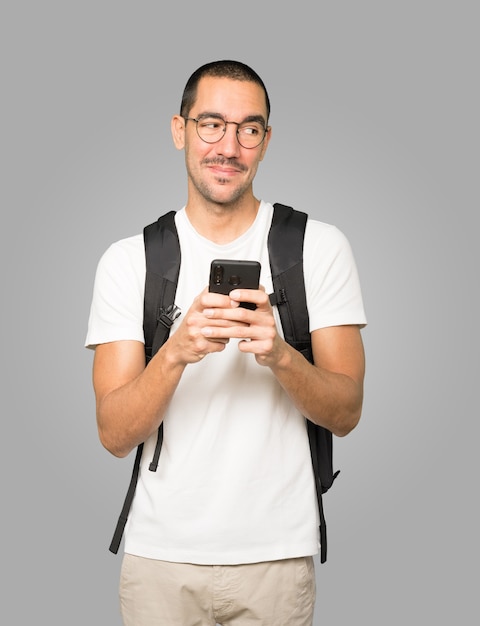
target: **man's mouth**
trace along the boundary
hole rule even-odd
[[[202,164],[208,167],[219,174],[226,176],[238,173],[242,173],[246,171],[247,168],[242,164],[235,160],[223,159],[203,159]]]

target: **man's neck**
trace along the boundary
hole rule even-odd
[[[210,203],[198,205],[200,204],[187,203],[186,207],[186,211],[188,218],[192,225],[199,234],[219,245],[227,244],[239,237],[248,230],[255,220],[259,209],[260,203],[255,197],[251,196],[248,201],[243,200],[239,203],[226,205]]]

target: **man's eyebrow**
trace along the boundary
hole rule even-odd
[[[197,119],[208,117],[218,118],[224,120],[224,116],[219,113],[206,111],[207,112],[203,112],[196,115]]]
[[[234,122],[237,123],[242,124],[246,123],[257,122],[261,124],[265,127],[267,126],[266,122],[263,116],[258,114],[254,114],[246,117],[239,122]],[[226,121],[224,116],[217,112],[211,112],[208,111],[197,114],[197,119],[210,118],[220,119]],[[229,121],[234,121],[232,120],[226,120]]]
[[[261,115],[250,115],[245,118],[241,123],[258,122],[262,124],[265,128],[267,126],[266,122],[263,116]]]

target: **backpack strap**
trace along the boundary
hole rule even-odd
[[[178,236],[174,220],[176,211],[170,211],[144,229],[144,237],[146,261],[146,271],[144,305],[144,321],[145,351],[147,364],[168,337],[172,324],[181,313],[174,303],[179,273],[181,256]]]
[[[174,303],[180,267],[181,256],[179,239],[175,224],[175,211],[170,211],[144,229],[144,236],[146,260],[146,275],[144,305],[144,328],[146,365],[169,337],[171,327],[182,312]],[[148,470],[156,472],[163,440],[163,423],[158,427],[157,440],[154,455]]]
[[[313,360],[309,327],[309,319],[306,298],[303,268],[303,247],[304,235],[307,219],[307,214],[295,210],[291,207],[276,203],[268,239],[268,247],[274,292],[270,296],[270,303],[277,306],[280,317],[285,340],[304,355],[311,363]]]
[[[134,495],[138,478],[143,447],[143,442],[137,448],[133,469],[129,485],[122,509],[119,517],[117,523],[111,543],[109,547],[110,552],[117,554],[121,541]]]
[[[270,296],[270,303],[277,306],[281,322],[285,340],[304,355],[309,362],[313,363],[313,357],[309,327],[309,318],[306,297],[303,266],[303,248],[304,236],[308,215],[287,206],[276,203],[268,240],[269,257],[274,291]],[[322,496],[331,486],[339,472],[333,473],[332,444],[332,433],[324,428],[306,420],[316,488],[320,523],[321,559],[322,564],[326,561],[327,549],[326,522],[324,512]]]
[[[174,220],[176,212],[172,211],[160,217],[156,222],[144,228],[144,240],[146,260],[146,269],[144,307],[144,320],[143,324],[145,341],[145,357],[147,366],[151,359],[168,337],[172,325],[181,313],[174,303],[180,265],[180,246]],[[140,464],[144,445],[142,442],[137,448],[133,469],[129,486],[109,550],[117,554],[133,499],[140,470]],[[163,424],[159,426],[154,455],[149,467],[150,471],[156,471],[163,441]]]

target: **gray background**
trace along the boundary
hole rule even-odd
[[[477,246],[479,154],[478,17],[474,2],[379,1],[266,3],[247,1],[240,4],[49,0],[1,4],[2,114],[2,455],[2,623],[118,626],[117,589],[120,558],[107,550],[129,477],[133,457],[115,460],[98,444],[91,381],[92,354],[83,348],[95,268],[100,255],[113,240],[136,233],[167,209],[178,208],[185,202],[184,156],[172,147],[169,125],[188,75],[202,63],[231,56],[251,64],[265,80],[272,100],[273,138],[255,186],[258,197],[295,205],[319,219],[338,225],[351,241],[359,267],[369,324],[363,334],[368,358],[364,415],[358,429],[335,445],[335,460],[342,473],[326,501],[330,551],[328,564],[317,568],[318,590],[316,625],[472,624],[478,619],[478,400],[478,250]]]

